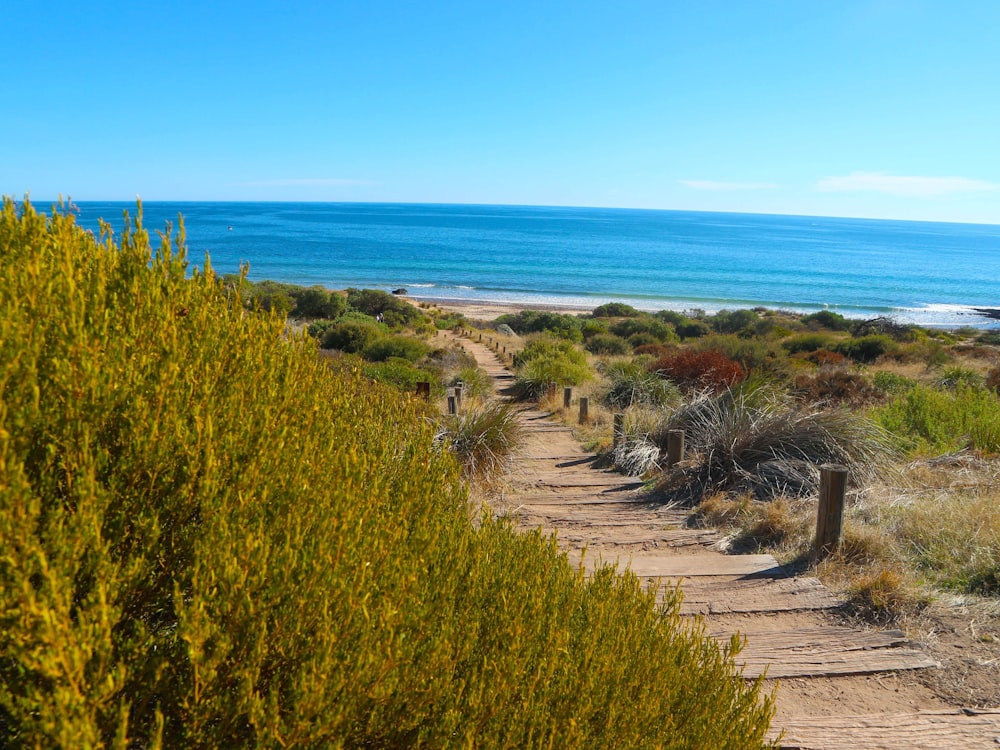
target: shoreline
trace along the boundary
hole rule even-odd
[[[470,319],[491,321],[505,314],[514,314],[527,310],[542,312],[553,312],[577,315],[590,314],[599,304],[589,308],[577,305],[567,305],[521,302],[498,302],[483,300],[462,300],[428,297],[418,297],[411,295],[399,295],[414,305],[429,304],[445,311],[459,313]]]
[[[430,304],[449,312],[460,313],[473,320],[492,321],[504,314],[512,314],[526,310],[581,315],[589,314],[604,302],[588,306],[577,304],[560,304],[556,302],[529,302],[462,299],[407,294],[398,296],[416,305]],[[955,314],[959,316],[968,316],[969,320],[951,323],[926,323],[912,320],[913,316],[906,316],[890,313],[884,316],[904,323],[930,329],[953,330],[966,327],[988,330],[1000,326],[1000,308],[970,306]],[[746,306],[733,305],[730,309],[753,309],[764,307],[769,310],[789,313],[795,315],[805,315],[809,313],[777,307],[771,308],[764,305]],[[844,314],[835,309],[830,309],[849,319],[865,320],[880,317],[876,315],[868,317]],[[710,315],[718,311],[707,311]]]

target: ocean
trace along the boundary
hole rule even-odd
[[[250,280],[268,279],[333,288],[406,289],[414,298],[515,303],[589,308],[610,301],[622,301],[644,310],[718,310],[760,306],[806,312],[829,309],[850,317],[892,316],[900,321],[930,326],[999,326],[974,308],[1000,308],[1000,226],[707,212],[517,206],[315,203],[145,202],[144,226],[152,232],[183,215],[191,263],[202,266],[207,252],[217,273],[234,273],[248,263]],[[96,230],[101,217],[120,232],[123,210],[135,214],[133,203],[79,202],[79,223]]]

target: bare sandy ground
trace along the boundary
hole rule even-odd
[[[429,304],[448,312],[460,313],[470,320],[484,320],[491,321],[504,314],[515,313],[525,310],[556,312],[570,314],[589,314],[594,308],[589,308],[570,306],[546,305],[522,303],[500,303],[502,302],[448,300],[424,298],[406,298],[415,305]]]

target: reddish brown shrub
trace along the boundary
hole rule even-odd
[[[814,376],[800,375],[795,379],[793,391],[796,396],[812,402],[822,402],[858,406],[877,402],[882,399],[882,393],[877,389],[863,376],[843,370],[824,371]]]
[[[814,351],[797,355],[802,359],[812,362],[822,367],[838,367],[847,365],[850,361],[848,357],[843,354],[825,349],[820,349]]]
[[[718,392],[738,383],[746,378],[746,372],[743,367],[720,352],[712,350],[698,352],[687,350],[663,356],[650,366],[651,370],[683,387],[694,388],[706,388]]]
[[[1000,394],[1000,366],[992,368],[987,374],[985,380],[985,384],[987,388],[991,389]]]

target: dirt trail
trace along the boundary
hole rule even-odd
[[[599,561],[617,561],[664,590],[681,582],[685,614],[704,618],[707,631],[726,640],[734,631],[745,635],[748,644],[738,658],[748,678],[764,674],[777,682],[777,712],[773,723],[774,735],[784,730],[784,748],[1000,748],[1000,710],[970,711],[947,704],[911,676],[914,670],[935,668],[934,660],[897,630],[866,630],[845,626],[833,611],[840,603],[816,578],[794,576],[769,555],[728,555],[718,550],[719,537],[715,532],[685,527],[686,512],[648,503],[635,480],[595,467],[595,457],[583,450],[570,429],[553,421],[547,413],[528,408],[521,413],[527,437],[525,452],[509,492],[499,500],[499,511],[514,511],[520,526],[554,531],[571,558],[591,567]],[[513,376],[484,344],[448,333],[443,336],[467,349],[493,380],[498,392],[509,384]]]

